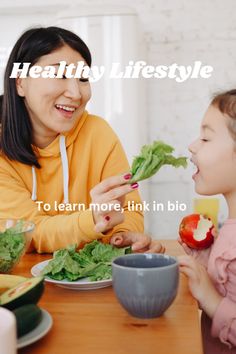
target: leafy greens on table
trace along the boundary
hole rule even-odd
[[[54,252],[53,258],[46,266],[43,270],[43,274],[55,280],[66,280],[73,281],[88,276],[90,281],[95,281],[109,279],[112,277],[111,263],[114,258],[131,252],[131,247],[117,248],[109,244],[103,244],[96,240],[87,244],[86,244],[84,248],[76,252],[76,245],[72,245],[60,250]]]
[[[177,168],[181,166],[186,168],[187,164],[187,157],[182,157],[176,158],[172,155],[174,148],[168,145],[161,141],[155,141],[150,145],[145,145],[142,147],[140,155],[136,156],[133,161],[131,168],[132,177],[129,181],[129,183],[137,182],[148,178],[152,176],[164,165],[171,165]]]
[[[19,221],[14,227],[6,228],[4,231],[0,232],[0,271],[5,273],[9,271],[17,262],[22,254],[24,250],[25,244],[25,240],[23,231],[23,221]]]

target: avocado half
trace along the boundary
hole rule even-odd
[[[10,310],[13,310],[21,306],[28,304],[37,304],[43,293],[44,289],[44,277],[32,277],[34,278],[29,278],[15,287],[11,288],[3,293],[0,297],[0,306],[1,306]]]
[[[13,310],[13,312],[16,318],[17,332],[17,336],[18,338],[28,333],[38,326],[37,325],[41,322],[42,316],[42,311],[37,305],[33,304],[27,304]]]

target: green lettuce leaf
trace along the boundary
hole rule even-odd
[[[183,166],[182,167],[186,168],[187,164],[187,157],[182,157],[176,158],[172,155],[174,148],[168,145],[161,141],[155,141],[150,145],[145,145],[142,147],[140,155],[136,156],[133,161],[131,168],[132,177],[128,183],[132,183],[140,181],[148,178],[152,176],[164,165],[171,165],[176,168]]]
[[[111,278],[111,263],[113,259],[120,255],[123,255],[127,253],[131,253],[131,247],[117,248],[109,244],[103,244],[96,240],[87,244],[86,244],[84,248],[76,252],[76,245],[71,245],[66,248],[54,252],[53,257],[49,262],[42,272],[43,275],[56,280],[65,280],[74,281],[88,276],[91,281],[96,281]]]

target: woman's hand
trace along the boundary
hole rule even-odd
[[[205,268],[200,264],[191,256],[179,256],[178,258],[180,269],[180,271],[188,277],[189,288],[193,296],[199,303],[200,308],[205,311],[208,316],[212,318],[219,304],[222,299],[221,295],[218,293],[214,285]]]
[[[115,226],[123,222],[124,220],[123,206],[125,201],[125,195],[133,191],[138,188],[138,183],[128,184],[127,183],[132,176],[129,172],[127,174],[120,176],[114,176],[106,179],[101,182],[94,187],[90,192],[91,199],[91,203],[97,207],[93,209],[93,217],[95,225],[95,232],[105,232],[111,229]]]
[[[141,252],[152,253],[163,253],[165,252],[165,248],[161,245],[161,243],[156,240],[151,240],[153,239],[149,236],[145,234],[129,231],[125,231],[127,232],[120,232],[113,235],[110,240],[110,244],[115,245],[113,246],[119,247],[132,246],[132,251],[143,253]]]

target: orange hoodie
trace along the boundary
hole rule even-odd
[[[40,253],[47,252],[52,252],[58,249],[74,243],[80,244],[104,237],[104,233],[95,233],[92,212],[89,207],[91,200],[89,193],[92,188],[101,181],[109,177],[129,171],[129,166],[124,152],[118,138],[105,120],[84,112],[78,123],[70,132],[60,135],[46,148],[38,150],[41,170],[15,161],[11,161],[4,156],[0,156],[0,218],[16,218],[30,220],[34,222],[36,226],[33,233],[32,249]],[[140,202],[138,192],[135,191],[126,196],[125,211],[125,221],[111,230],[109,236],[116,232],[129,230],[143,232],[143,217],[141,213],[127,210],[127,201]],[[65,202],[66,210],[60,210]]]

